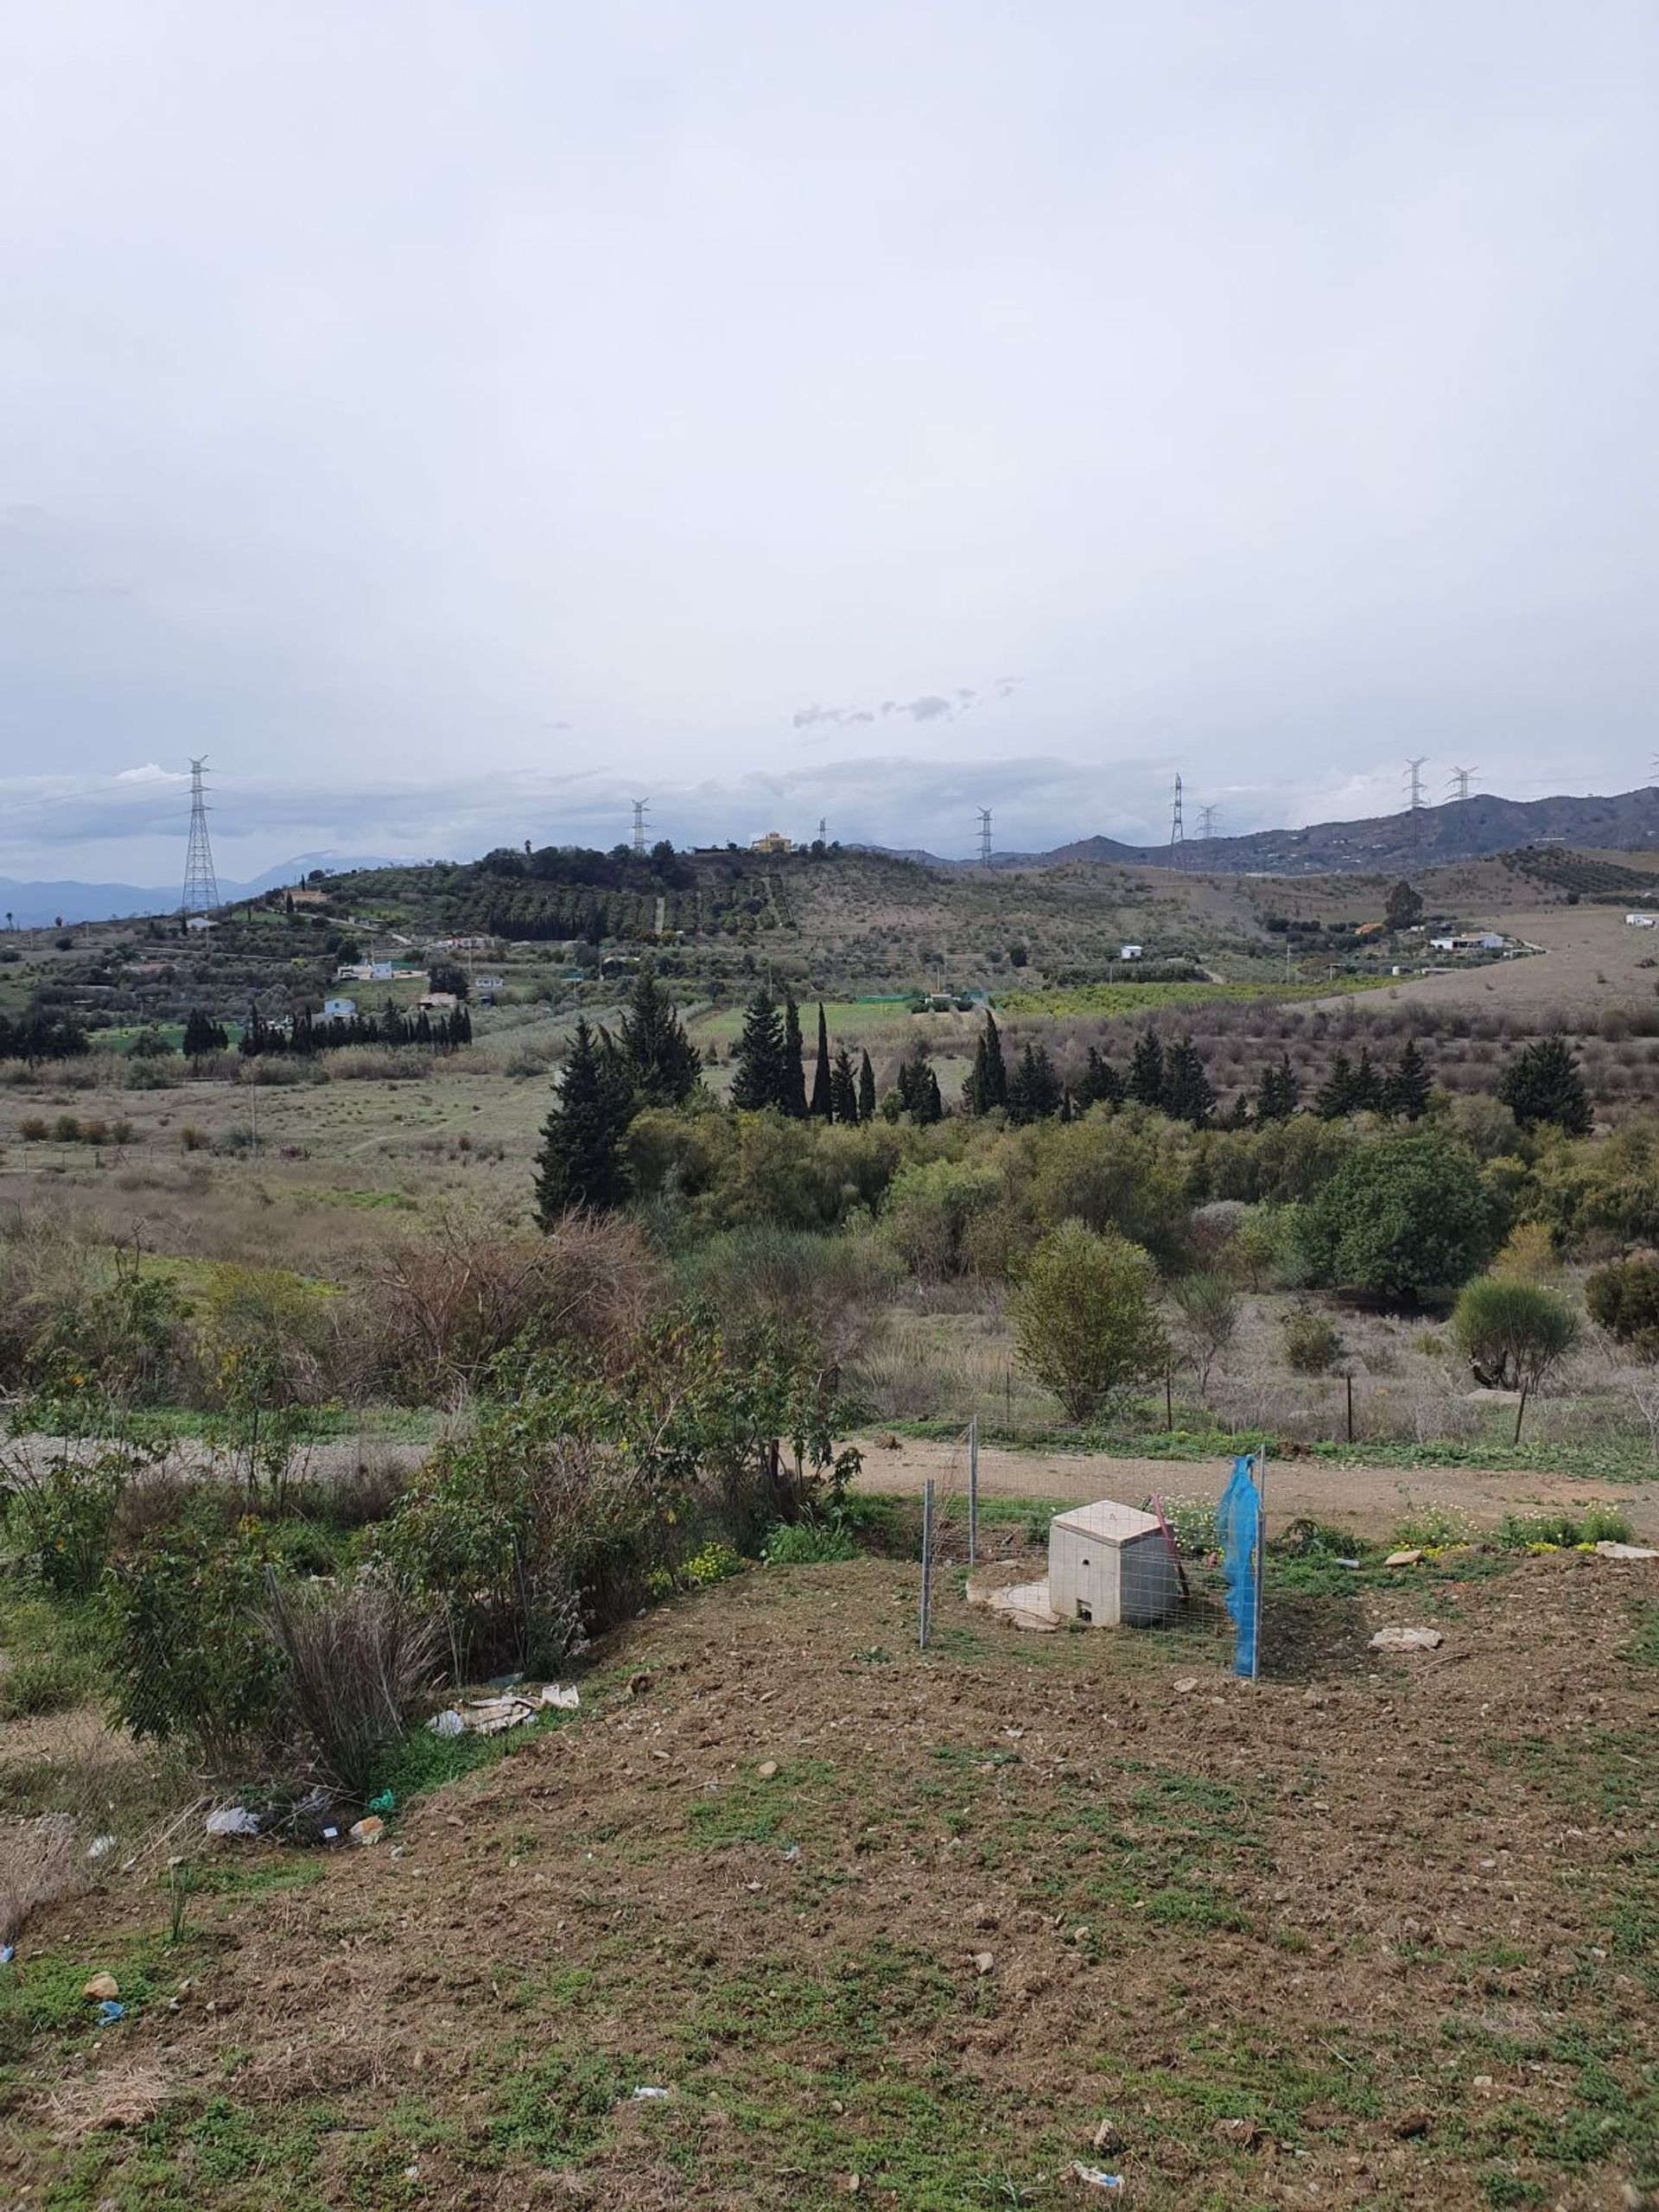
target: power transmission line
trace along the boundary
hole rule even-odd
[[[207,787],[203,780],[207,762],[206,757],[191,760],[192,806],[181,912],[186,916],[209,912],[219,906],[220,901],[207,827]]]

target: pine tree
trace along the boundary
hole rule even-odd
[[[1325,1078],[1314,1095],[1314,1110],[1324,1120],[1341,1119],[1354,1109],[1354,1071],[1345,1054],[1339,1050],[1334,1053]]]
[[[849,1052],[844,1045],[836,1051],[828,1084],[830,1116],[836,1122],[856,1125],[860,1118],[856,1080]]]
[[[615,1058],[583,1017],[578,1021],[553,1103],[543,1128],[543,1144],[537,1156],[536,1185],[537,1218],[543,1230],[552,1230],[571,1207],[584,1206],[602,1212],[620,1205],[627,1192],[626,1172],[617,1148],[632,1112],[630,1098]]]
[[[751,1001],[734,1053],[737,1065],[730,1091],[731,1104],[739,1109],[753,1110],[782,1106],[785,1071],[784,1024],[775,1002],[763,986]]]
[[[817,1047],[813,1084],[809,1109],[811,1116],[828,1119],[834,1115],[831,1065],[824,1005],[820,1001],[817,1009]]]
[[[1389,932],[1398,933],[1412,927],[1421,919],[1424,908],[1423,899],[1406,880],[1401,879],[1391,889],[1385,907],[1385,920]]]
[[[861,1122],[873,1120],[877,1109],[876,1089],[873,1068],[868,1050],[861,1051],[857,1096],[858,1118]]]
[[[1427,1111],[1432,1089],[1427,1066],[1414,1039],[1408,1039],[1387,1084],[1386,1109],[1412,1122],[1421,1118]]]
[[[1088,1049],[1084,1073],[1076,1090],[1076,1104],[1080,1110],[1097,1103],[1103,1103],[1115,1109],[1123,1102],[1126,1084],[1117,1071],[1092,1044]]]
[[[804,1042],[800,1025],[798,1007],[791,994],[785,992],[784,1013],[783,1052],[779,1103],[783,1112],[791,1118],[804,1119],[808,1115],[803,1057]]]
[[[1541,1122],[1553,1123],[1573,1137],[1588,1135],[1593,1121],[1587,1092],[1572,1046],[1560,1035],[1550,1035],[1522,1046],[1504,1069],[1496,1086],[1497,1096],[1509,1107],[1522,1127],[1529,1128]]]
[[[1199,1128],[1209,1120],[1216,1103],[1216,1094],[1210,1082],[1205,1063],[1191,1037],[1185,1035],[1171,1048],[1166,1058],[1163,1102],[1164,1110],[1173,1118],[1185,1121]]]
[[[1258,1083],[1255,1106],[1255,1119],[1261,1123],[1289,1119],[1297,1109],[1300,1100],[1300,1084],[1286,1053],[1278,1064],[1269,1064],[1262,1069]]]
[[[1128,1083],[1128,1096],[1144,1106],[1158,1108],[1163,1105],[1165,1091],[1165,1054],[1156,1030],[1150,1024],[1137,1040],[1132,1056]]]
[[[1015,1124],[1025,1124],[1058,1115],[1065,1095],[1062,1082],[1045,1046],[1027,1043],[1008,1085],[1008,1114]]]
[[[1385,1094],[1383,1082],[1367,1046],[1362,1046],[1359,1060],[1354,1071],[1352,1083],[1352,1107],[1356,1111],[1379,1111],[1383,1105]]]
[[[943,1117],[943,1103],[936,1074],[918,1043],[912,1056],[900,1065],[896,1087],[900,1109],[918,1124],[936,1122]]]
[[[688,1039],[677,1009],[657,980],[653,964],[648,957],[641,960],[630,1003],[620,1021],[619,1052],[630,1084],[642,1104],[655,1107],[685,1104],[694,1092],[702,1073],[701,1056]]]

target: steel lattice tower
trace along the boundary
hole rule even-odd
[[[637,854],[644,854],[645,850],[645,832],[648,800],[637,799],[632,802],[633,820],[632,833],[632,850]]]
[[[980,829],[980,846],[979,857],[982,864],[988,867],[992,857],[992,809],[978,809]]]
[[[1178,772],[1174,780],[1169,849],[1167,865],[1172,868],[1184,868],[1185,862],[1183,808],[1183,779]]]
[[[1216,833],[1215,826],[1219,810],[1215,804],[1206,804],[1199,809],[1198,835],[1200,839],[1206,842],[1212,841]]]
[[[207,762],[205,757],[191,761],[192,806],[181,912],[186,915],[206,913],[219,906],[220,901],[207,821],[206,789],[203,779]]]

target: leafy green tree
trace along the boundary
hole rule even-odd
[[[1171,1048],[1166,1058],[1162,1100],[1163,1109],[1173,1119],[1185,1121],[1196,1128],[1203,1127],[1212,1113],[1217,1101],[1203,1058],[1190,1036],[1184,1036]]]
[[[1255,1118],[1259,1123],[1287,1120],[1297,1111],[1300,1103],[1300,1083],[1286,1052],[1277,1065],[1269,1064],[1262,1069],[1256,1089]]]
[[[736,1065],[730,1092],[731,1104],[739,1109],[752,1110],[783,1107],[785,1079],[785,1049],[784,1020],[768,990],[763,986],[751,1001],[734,1052]]]
[[[1147,1107],[1162,1109],[1165,1092],[1165,1058],[1162,1045],[1155,1028],[1149,1024],[1134,1046],[1127,1085],[1129,1097]]]
[[[537,1165],[536,1204],[538,1224],[546,1231],[554,1229],[570,1209],[581,1206],[604,1212],[621,1205],[626,1194],[628,1177],[618,1147],[633,1113],[632,1093],[616,1054],[582,1017],[579,1020],[562,1073],[556,1096],[544,1123]]]
[[[867,1049],[861,1049],[858,1075],[858,1118],[861,1122],[867,1122],[874,1119],[877,1109],[876,1089],[873,1066]]]
[[[467,1000],[470,993],[470,983],[465,969],[457,963],[447,961],[435,961],[429,968],[429,988],[433,992],[444,992],[453,995],[459,1002]]]
[[[817,1044],[814,1077],[809,1110],[812,1117],[829,1119],[834,1115],[832,1090],[832,1069],[824,1005],[821,1001],[817,1007]]]
[[[1395,882],[1389,893],[1385,907],[1385,922],[1389,931],[1396,934],[1414,927],[1421,918],[1424,910],[1424,900],[1408,880],[1402,879]]]
[[[1562,1293],[1515,1277],[1491,1274],[1465,1285],[1452,1317],[1454,1338],[1482,1387],[1519,1390],[1513,1442],[1519,1445],[1527,1402],[1580,1340],[1581,1326],[1576,1308]]]
[[[786,1116],[792,1119],[805,1119],[808,1111],[803,1060],[804,1042],[800,1025],[798,1007],[791,993],[785,993],[783,1053],[779,1105]]]
[[[214,1021],[200,1008],[192,1007],[184,1027],[182,1047],[184,1054],[194,1062],[210,1054],[228,1050],[228,1034],[223,1025]]]
[[[1453,1289],[1486,1262],[1497,1242],[1497,1210],[1471,1154],[1428,1135],[1404,1132],[1362,1147],[1348,1157],[1297,1219],[1297,1236],[1303,1255],[1318,1280],[1366,1291],[1384,1299],[1415,1303],[1427,1292]]]
[[[1552,1034],[1522,1046],[1504,1068],[1496,1086],[1496,1094],[1524,1129],[1542,1122],[1554,1123],[1573,1137],[1588,1135],[1593,1120],[1587,1092],[1573,1048],[1564,1037]]]
[[[848,1049],[843,1046],[836,1051],[829,1081],[829,1113],[833,1121],[849,1125],[856,1124],[860,1120],[856,1080]]]
[[[1097,1234],[1072,1221],[1042,1238],[1033,1250],[1025,1276],[1010,1301],[1021,1363],[1057,1395],[1072,1420],[1085,1421],[1115,1398],[1165,1370],[1169,1345],[1155,1308],[1156,1274],[1145,1250],[1110,1231]]]
[[[1386,1081],[1383,1103],[1385,1111],[1409,1122],[1416,1122],[1427,1111],[1432,1087],[1427,1065],[1414,1038],[1408,1039],[1395,1067]]]
[[[1639,1255],[1606,1264],[1591,1273],[1586,1282],[1586,1300],[1592,1319],[1620,1342],[1629,1344],[1648,1356],[1659,1356],[1659,1256]]]
[[[1045,1046],[1027,1042],[1007,1087],[1007,1105],[1010,1119],[1019,1125],[1053,1117],[1060,1112],[1064,1098],[1062,1082]]]
[[[641,1105],[655,1107],[686,1104],[695,1090],[702,1075],[701,1056],[687,1037],[678,1013],[657,979],[652,962],[647,957],[640,962],[629,1007],[620,1020],[619,1049],[626,1077]]]

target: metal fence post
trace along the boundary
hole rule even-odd
[[[970,1567],[976,1563],[978,1459],[978,1431],[977,1418],[976,1414],[970,1418],[969,1442],[968,1558]]]
[[[918,1624],[918,1649],[925,1651],[927,1645],[930,1622],[931,1591],[933,1542],[934,1484],[931,1477],[925,1478],[923,1504],[922,1554],[922,1572]]]

